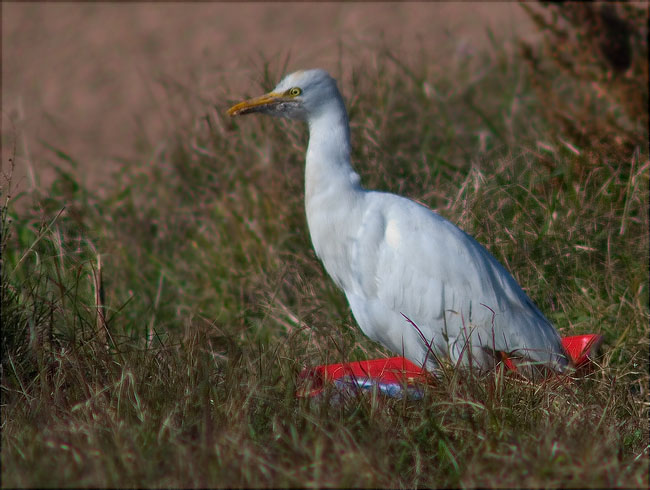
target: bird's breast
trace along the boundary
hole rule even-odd
[[[308,226],[313,246],[316,254],[323,263],[326,270],[338,286],[347,291],[354,287],[357,275],[354,256],[356,243],[359,233],[361,218],[359,197],[344,193],[337,195],[325,195],[321,193],[311,197],[306,202],[306,210]]]

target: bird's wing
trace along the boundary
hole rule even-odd
[[[467,335],[469,329],[473,342],[478,342],[484,347],[506,352],[526,351],[526,357],[544,362],[558,362],[563,365],[561,341],[558,334],[511,276],[487,250],[462,230],[429,209],[405,198],[390,194],[369,192],[366,196],[362,223],[353,246],[352,261],[357,281],[358,294],[370,304],[404,316],[417,325],[429,341],[438,342],[441,337],[456,339]],[[405,319],[400,328],[414,328]]]

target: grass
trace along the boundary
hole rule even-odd
[[[576,146],[562,136],[535,91],[521,54],[509,52],[496,43],[472,58],[460,53],[420,65],[378,46],[339,78],[351,115],[354,163],[366,186],[399,193],[426,203],[482,241],[511,272],[563,334],[601,333],[607,341],[595,372],[569,383],[554,381],[531,385],[497,373],[482,375],[450,371],[418,401],[362,396],[337,404],[295,398],[296,377],[304,366],[387,355],[358,331],[343,295],[326,275],[312,251],[304,218],[302,182],[306,129],[300,125],[259,117],[230,121],[223,115],[227,100],[192,124],[176,127],[164,146],[142,151],[141,160],[128,162],[100,192],[80,185],[77,173],[83,164],[53,143],[52,164],[59,176],[51,187],[12,199],[10,182],[3,188],[2,229],[2,486],[215,487],[251,486],[366,487],[540,486],[549,487],[648,487],[648,148],[644,144],[622,158]],[[554,82],[571,101],[580,97],[580,85],[558,71]],[[269,89],[281,75],[271,62],[258,90]]]

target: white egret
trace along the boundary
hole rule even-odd
[[[347,113],[335,80],[323,69],[312,69],[289,74],[269,93],[234,105],[227,112],[232,116],[258,112],[308,122],[310,136],[306,154],[305,199],[307,222],[314,249],[332,279],[344,291],[354,316],[364,333],[390,350],[432,370],[443,356],[460,365],[488,368],[503,355],[511,357],[529,374],[532,364],[562,372],[568,362],[558,333],[503,266],[472,237],[433,211],[409,199],[389,193],[365,190],[350,163],[350,133]]]

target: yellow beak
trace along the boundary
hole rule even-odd
[[[241,102],[231,107],[227,110],[227,114],[230,116],[242,115],[260,110],[262,108],[282,102],[284,99],[282,94],[272,92]]]

